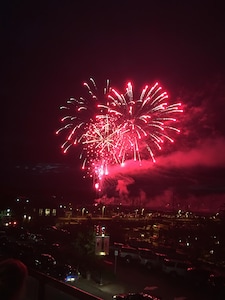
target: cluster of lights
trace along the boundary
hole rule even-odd
[[[17,224],[17,222],[15,221],[10,221],[8,222],[7,222],[4,224],[6,227],[11,226],[16,226]]]

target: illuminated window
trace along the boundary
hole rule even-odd
[[[52,216],[56,216],[56,209],[52,209]]]
[[[50,214],[51,210],[48,208],[46,208],[45,211],[45,216],[50,216]]]
[[[39,208],[39,216],[43,216],[43,209],[41,208]]]

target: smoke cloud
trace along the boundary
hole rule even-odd
[[[204,140],[198,143],[195,148],[190,149],[185,151],[177,151],[166,156],[159,157],[157,164],[166,166],[170,167],[180,167],[184,168],[189,167],[195,167],[199,166],[206,167],[220,167],[225,166],[225,156],[222,149],[225,149],[225,139],[221,137],[217,138],[213,138]]]

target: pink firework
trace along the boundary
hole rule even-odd
[[[64,153],[66,153],[72,145],[82,145],[82,150],[80,154],[80,158],[82,161],[82,169],[86,170],[87,175],[95,178],[95,181],[97,181],[96,188],[100,189],[101,184],[98,182],[101,182],[104,176],[108,175],[108,166],[116,162],[118,163],[115,151],[115,143],[117,132],[115,117],[108,113],[108,96],[111,91],[109,84],[109,80],[106,81],[106,85],[102,93],[99,94],[97,87],[92,77],[89,84],[84,82],[84,84],[88,92],[86,97],[81,97],[77,99],[71,98],[67,101],[65,106],[59,107],[67,113],[61,120],[64,125],[55,133],[58,134],[61,132],[66,132],[66,139],[61,147]]]
[[[82,169],[86,169],[87,175],[98,179],[95,182],[97,189],[101,189],[101,183],[104,176],[108,175],[110,166],[114,164],[124,165],[125,161],[129,159],[137,160],[141,164],[142,159],[147,159],[149,156],[155,163],[155,157],[154,153],[162,148],[164,141],[173,142],[172,136],[174,132],[181,132],[174,125],[176,121],[175,114],[182,112],[181,103],[171,104],[167,104],[168,96],[157,83],[151,87],[146,86],[142,91],[139,97],[135,99],[131,83],[128,83],[125,94],[120,94],[109,86],[109,80],[99,97],[97,87],[93,79],[90,79],[90,84],[84,83],[88,92],[87,97],[77,99],[71,98],[67,101],[67,105],[60,107],[68,113],[60,120],[65,124],[56,133],[63,131],[67,132],[66,140],[61,147],[64,153],[72,146],[77,144],[82,145],[82,150],[80,156],[82,160]]]
[[[165,141],[174,142],[171,136],[175,132],[179,133],[181,131],[175,127],[176,117],[177,113],[184,112],[181,108],[181,103],[172,104],[170,105],[167,103],[168,97],[167,93],[162,91],[162,89],[157,82],[153,87],[146,86],[142,91],[139,97],[135,99],[131,83],[128,83],[125,94],[119,94],[116,90],[112,89],[112,92],[109,96],[110,101],[109,108],[109,112],[114,115],[117,121],[117,129],[119,132],[117,141],[115,145],[119,150],[117,153],[118,161],[124,163],[126,159],[132,159],[141,163],[142,158],[146,159],[150,156],[154,163],[155,161],[154,153],[157,149],[161,150]]]

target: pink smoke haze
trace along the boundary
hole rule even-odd
[[[225,157],[223,149],[225,149],[225,138],[220,137],[216,139],[207,139],[201,142],[199,141],[196,146],[196,147],[181,151],[172,152],[166,155],[159,156],[157,159],[155,164],[150,160],[143,160],[141,164],[132,160],[126,162],[123,167],[118,166],[110,168],[110,176],[116,176],[116,174],[129,174],[136,175],[140,174],[145,173],[152,170],[157,167],[169,168],[173,167],[178,168],[189,168],[201,166],[204,167],[218,167],[225,166]]]
[[[208,167],[218,167],[225,166],[225,157],[223,149],[225,149],[225,139],[221,137],[216,139],[207,139],[203,141],[198,143],[195,148],[190,149],[186,151],[180,151],[174,152],[166,156],[159,157],[157,163],[161,165],[172,167],[195,167],[199,166]]]

